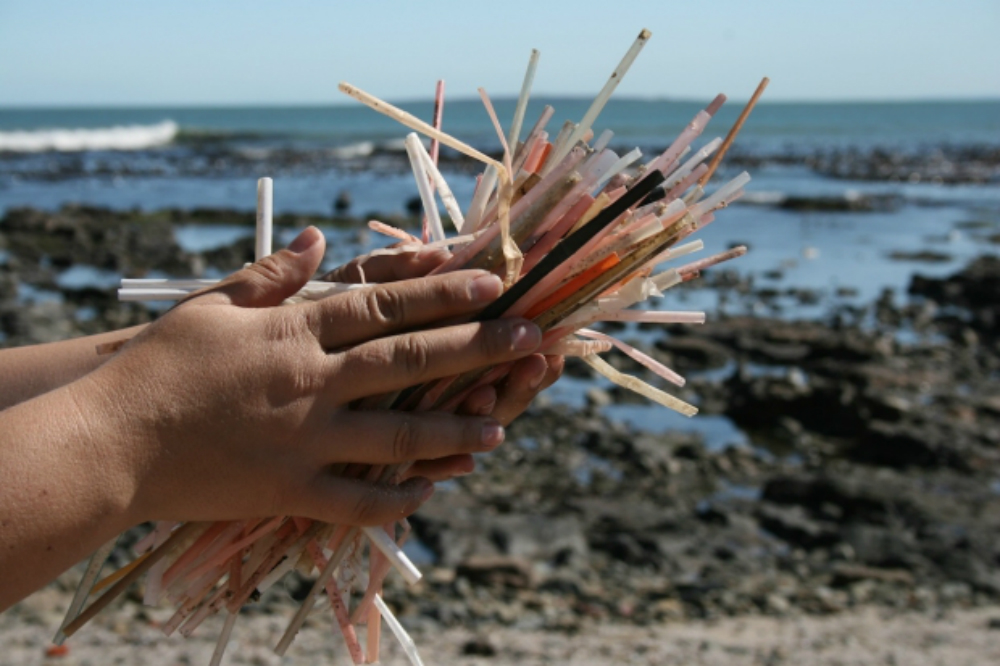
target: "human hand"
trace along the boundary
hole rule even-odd
[[[498,386],[487,385],[478,388],[467,396],[457,411],[461,414],[493,417],[505,427],[527,409],[538,393],[555,383],[561,375],[564,365],[563,357],[534,354],[516,362],[508,374]],[[362,272],[366,281],[383,283],[422,277],[452,256],[444,249],[418,250],[396,254],[368,255],[356,258],[324,275],[322,279],[339,282],[361,282]],[[435,481],[441,481],[472,473],[476,466],[471,454],[459,454],[431,460],[416,461],[404,474],[404,478],[425,477]]]
[[[362,289],[315,302],[272,308],[300,289],[320,264],[324,249],[321,233],[310,228],[285,249],[182,303],[128,344],[114,359],[76,383],[93,427],[113,434],[102,450],[102,465],[128,501],[135,519],[215,520],[274,515],[301,515],[333,523],[380,524],[413,512],[434,490],[428,478],[414,477],[395,487],[332,475],[329,466],[340,463],[390,464],[416,460],[434,460],[494,449],[503,439],[503,427],[494,419],[479,416],[351,410],[348,405],[357,398],[395,391],[430,380],[522,358],[536,349],[542,338],[536,326],[522,319],[474,323],[412,333],[402,332],[475,313],[501,294],[500,280],[480,271],[466,271]]]

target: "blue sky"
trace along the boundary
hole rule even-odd
[[[285,104],[342,102],[335,84],[344,79],[390,100],[429,97],[437,78],[445,78],[450,96],[472,97],[480,84],[494,96],[516,94],[531,47],[543,52],[535,90],[541,93],[593,96],[641,28],[648,27],[654,36],[616,94],[623,95],[704,99],[722,90],[735,99],[747,98],[762,75],[770,76],[769,100],[867,100],[1000,98],[1000,0],[832,0],[726,0],[714,2],[484,2],[443,0],[425,3],[295,0],[272,2],[214,0],[161,2],[113,0],[0,1],[0,106],[51,105]]]

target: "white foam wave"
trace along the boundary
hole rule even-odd
[[[164,145],[173,141],[179,130],[177,123],[167,120],[156,124],[146,125],[117,126],[104,128],[48,129],[0,132],[0,151],[25,152],[38,152],[51,151],[70,152],[94,150],[139,150]]]

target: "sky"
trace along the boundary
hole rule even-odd
[[[615,95],[702,100],[724,90],[732,99],[747,99],[762,76],[770,76],[769,101],[1000,99],[1000,0],[759,0],[596,2],[434,0],[426,2],[284,0],[280,2],[210,0],[159,2],[115,0],[0,0],[0,106],[67,106],[325,104],[345,102],[335,86],[343,79],[389,100],[404,100],[431,97],[436,79],[446,79],[449,97],[474,97],[480,85],[495,97],[517,95],[531,48],[541,51],[535,94],[594,96],[642,27],[652,30],[652,38]]]

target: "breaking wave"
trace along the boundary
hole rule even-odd
[[[71,152],[94,150],[140,150],[169,144],[175,139],[179,131],[179,126],[170,119],[159,123],[148,125],[135,125],[100,128],[61,128],[20,131],[0,131],[0,152],[44,152],[48,151]]]

